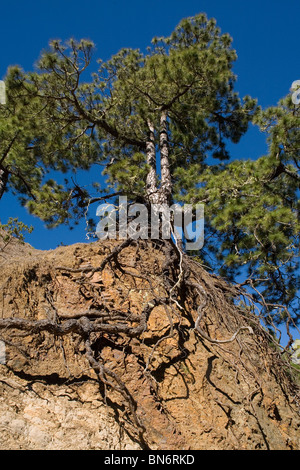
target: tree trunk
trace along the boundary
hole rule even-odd
[[[146,146],[147,158],[147,163],[150,167],[149,171],[147,175],[146,184],[146,190],[148,199],[151,204],[159,203],[158,202],[157,176],[156,169],[156,152],[155,145],[154,126],[152,122],[148,121],[149,132],[149,136],[148,141]]]
[[[167,111],[162,111],[160,122],[160,145],[161,167],[161,176],[160,199],[160,204],[170,204],[171,195],[172,193],[172,186],[170,169],[169,160],[169,146],[168,142],[167,121]]]
[[[0,167],[0,201],[2,197],[7,185],[8,177],[8,172],[6,168]]]

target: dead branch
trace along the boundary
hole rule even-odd
[[[124,333],[130,337],[137,337],[144,331],[147,329],[147,322],[151,312],[156,305],[158,304],[156,299],[151,300],[153,301],[148,302],[141,313],[138,326],[132,327],[127,324],[121,323],[115,323],[111,324],[107,323],[99,323],[95,321],[90,321],[88,317],[82,314],[79,319],[72,318],[64,321],[60,324],[54,321],[46,319],[37,321],[18,318],[12,318],[0,319],[0,330],[5,330],[14,329],[21,330],[29,334],[35,334],[43,332],[47,332],[57,336],[64,336],[71,333],[76,333],[82,336],[86,336],[92,333],[107,332],[107,333],[116,334]]]

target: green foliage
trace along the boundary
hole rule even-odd
[[[267,134],[269,145],[269,153],[255,161],[235,161],[227,165],[209,166],[195,177],[191,169],[185,174],[185,185],[180,188],[186,202],[206,201],[206,242],[203,255],[206,264],[215,260],[214,268],[219,267],[221,275],[233,278],[241,272],[251,281],[258,299],[265,299],[264,306],[266,311],[270,311],[276,305],[280,305],[274,318],[280,323],[285,320],[284,313],[286,308],[293,312],[295,321],[299,321],[299,239],[300,225],[299,216],[300,122],[299,108],[294,107],[289,96],[279,102],[278,106],[258,113],[255,120]]]
[[[103,173],[104,175],[108,175],[107,183],[109,187],[115,188],[119,192],[130,195],[133,199],[144,193],[145,180],[148,171],[148,167],[145,163],[145,157],[141,152],[136,152],[131,156],[125,157],[121,159],[111,167],[106,168]]]
[[[63,207],[58,209],[58,216],[50,219],[47,207],[49,186],[40,184],[48,167],[63,172],[80,168],[89,169],[94,163],[107,165],[105,171],[109,183],[116,186],[129,196],[138,194],[144,197],[146,192],[145,183],[147,171],[145,153],[149,132],[148,121],[154,122],[156,145],[159,149],[159,121],[162,110],[168,111],[169,154],[170,166],[174,180],[180,185],[185,176],[177,172],[177,168],[203,163],[207,157],[212,156],[221,159],[227,159],[226,140],[236,142],[247,129],[255,108],[255,101],[247,97],[242,102],[233,89],[235,78],[231,68],[237,56],[231,45],[231,38],[226,34],[222,34],[213,19],[209,20],[203,14],[182,21],[169,38],[155,38],[145,55],[138,50],[123,49],[106,62],[99,61],[99,67],[89,83],[82,81],[82,75],[90,64],[93,44],[84,40],[77,42],[71,39],[66,45],[57,40],[51,42],[49,50],[43,52],[37,64],[38,71],[27,74],[18,69],[10,70],[7,80],[12,95],[25,98],[38,106],[38,117],[35,142],[31,147],[32,158],[43,163],[35,166],[37,173],[35,177],[39,184],[28,198],[30,211],[51,224],[70,221],[66,211],[73,215],[74,205],[67,206],[62,200],[70,188],[56,186],[55,200],[60,199]],[[18,185],[18,190],[27,191]]]
[[[33,227],[31,225],[30,227],[17,219],[19,218],[9,218],[7,223],[5,224],[0,224],[0,236],[6,247],[12,239],[13,238],[17,238],[19,241],[24,242],[25,232],[31,233],[33,231]]]
[[[52,44],[53,52],[43,52],[39,65],[46,71],[52,69],[52,74],[42,74],[36,72],[25,74],[18,66],[10,67],[5,80],[7,100],[5,105],[0,105],[0,170],[4,170],[5,182],[0,187],[6,191],[10,190],[19,196],[21,203],[27,206],[30,211],[43,219],[51,225],[61,223],[69,223],[72,217],[76,217],[78,211],[72,199],[74,195],[74,185],[66,184],[68,180],[61,184],[53,183],[52,178],[60,173],[74,172],[78,169],[86,170],[90,168],[98,153],[98,141],[94,138],[92,127],[83,120],[77,121],[70,121],[64,118],[65,114],[63,103],[59,101],[59,96],[62,77],[56,72],[61,67],[61,75],[65,73],[66,85],[71,88],[75,86],[75,81],[89,63],[89,51],[92,47],[91,43],[84,41],[77,43],[70,41],[69,46],[72,51],[69,59],[62,57],[59,61],[56,52],[59,43],[55,40]],[[48,95],[43,85],[46,75],[52,86],[52,95]],[[75,75],[71,60],[77,60],[78,64],[87,61]],[[50,201],[49,190],[53,195],[54,200]],[[54,206],[59,210],[54,216]],[[52,206],[49,213],[47,202]],[[70,201],[67,208],[66,201]]]

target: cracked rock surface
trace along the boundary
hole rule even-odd
[[[0,331],[2,339],[6,341],[5,363],[0,365],[0,449],[107,449],[142,450],[211,449],[222,450],[241,449],[300,450],[300,425],[298,389],[278,366],[276,353],[253,320],[254,335],[244,330],[234,342],[222,345],[213,344],[196,334],[193,328],[196,317],[193,301],[186,290],[179,299],[187,312],[183,314],[175,302],[153,305],[145,328],[139,336],[129,336],[121,332],[92,332],[89,339],[94,356],[107,372],[103,382],[87,359],[85,343],[76,331],[62,337],[43,332],[29,334],[13,329]],[[128,324],[135,329],[142,311],[152,300],[154,292],[157,297],[165,298],[167,289],[162,280],[163,255],[161,251],[147,244],[140,247],[128,245],[118,256],[118,264],[108,263],[102,271],[89,271],[89,267],[97,267],[118,244],[114,241],[74,245],[44,252],[14,242],[12,249],[4,253],[0,263],[0,319],[17,318],[36,320],[50,320],[60,325],[69,320],[83,316],[98,325]],[[230,337],[236,329],[236,318],[225,314],[222,322],[216,301],[212,299],[206,310],[203,327],[208,335],[215,338]],[[225,287],[219,281],[199,268],[199,278],[209,294],[214,288],[224,305],[228,301]]]

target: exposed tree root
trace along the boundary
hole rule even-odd
[[[201,266],[186,256],[176,242],[158,240],[157,249],[166,255],[164,261],[157,269],[156,275],[160,280],[159,284],[154,284],[150,273],[129,269],[120,259],[123,250],[131,245],[136,246],[137,254],[143,242],[128,239],[113,248],[98,266],[87,266],[76,268],[61,266],[56,267],[56,271],[69,275],[74,282],[79,283],[82,289],[89,287],[95,300],[90,308],[75,313],[56,311],[53,318],[37,320],[13,317],[0,319],[0,329],[3,339],[12,345],[11,336],[26,335],[37,335],[46,332],[54,337],[77,336],[77,342],[84,344],[85,349],[84,354],[90,366],[95,372],[100,383],[106,387],[120,394],[127,404],[133,426],[136,430],[139,440],[143,440],[145,425],[137,409],[137,405],[122,379],[109,367],[105,364],[100,352],[92,346],[102,337],[111,338],[111,345],[119,338],[123,338],[123,346],[127,348],[132,338],[142,338],[148,327],[149,318],[156,307],[163,307],[170,327],[163,336],[155,340],[150,353],[144,363],[144,374],[148,381],[155,381],[155,369],[151,366],[154,355],[163,341],[182,336],[181,323],[183,318],[189,319],[190,331],[196,332],[199,341],[206,342],[212,347],[218,348],[218,354],[237,369],[237,374],[242,372],[246,367],[242,356],[247,356],[251,364],[251,356],[248,343],[249,336],[253,338],[258,334],[266,344],[271,339],[267,331],[261,327],[259,317],[252,312],[247,305],[237,305],[236,299],[242,299],[245,294],[241,288],[230,285],[218,277],[207,274]],[[102,272],[107,265],[111,265],[111,270],[114,276],[125,276],[133,282],[142,282],[146,300],[139,314],[112,308],[99,301],[99,292],[94,289],[91,279],[96,272]],[[228,332],[227,337],[213,338],[209,332],[209,327],[204,317],[212,312],[218,324],[213,326],[215,330]],[[284,374],[279,352],[274,352],[274,365]],[[236,348],[229,351],[222,349],[223,345],[236,342]],[[255,377],[258,389],[262,390],[259,377]],[[50,309],[55,310],[48,294]],[[230,422],[230,409],[225,409]],[[72,276],[80,273],[81,277]],[[220,407],[228,406],[221,403]],[[20,344],[14,344],[18,349]],[[288,383],[285,377],[284,383]]]

